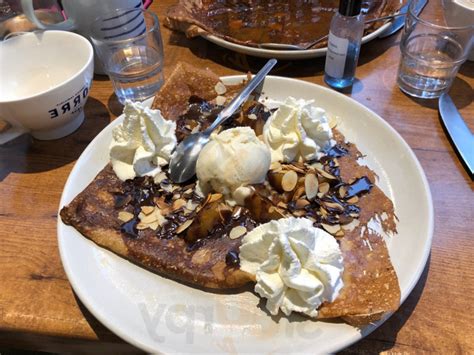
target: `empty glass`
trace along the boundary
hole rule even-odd
[[[398,72],[398,84],[401,90],[412,96],[424,98],[436,98],[449,89],[455,77],[460,66],[466,59],[473,41],[473,34],[474,26],[466,26],[454,27],[446,25],[444,10],[447,0],[431,0],[429,6],[440,10],[437,16],[431,16],[432,20],[427,20],[423,12],[418,16],[414,13],[417,3],[423,0],[413,0],[410,4],[400,45],[402,55]]]
[[[114,86],[115,93],[122,104],[128,99],[135,101],[142,101],[154,95],[163,83],[163,47],[157,15],[149,11],[135,8],[118,10],[96,20],[93,27],[92,40],[104,67]]]

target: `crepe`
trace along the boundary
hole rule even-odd
[[[328,35],[331,20],[339,5],[339,0],[303,1],[298,0],[286,1],[281,0],[273,1],[264,0],[256,1],[220,1],[198,0],[180,0],[177,4],[169,8],[165,20],[165,25],[171,29],[183,32],[189,37],[194,37],[200,35],[213,35],[235,43],[250,46],[257,46],[262,43],[275,43],[305,46],[321,39],[313,48],[325,47],[328,41],[323,38]],[[376,18],[395,13],[402,6],[403,0],[375,0],[363,2],[363,10],[366,14],[366,19]],[[366,25],[365,34],[372,32],[383,24],[383,21]]]
[[[282,207],[284,200],[289,207],[294,196],[278,192],[269,184],[255,187],[258,193],[247,199],[244,206],[229,207],[221,194],[212,194],[202,197],[196,192],[195,180],[184,184],[173,184],[165,171],[154,179],[148,177],[122,181],[117,178],[111,166],[107,165],[84,190],[60,211],[61,221],[74,227],[85,237],[136,264],[159,274],[193,286],[216,290],[236,289],[255,281],[254,276],[239,269],[239,256],[240,238],[230,238],[235,227],[239,227],[249,231],[259,224],[273,219],[295,214],[299,211]],[[360,189],[357,205],[344,204],[358,216],[359,225],[352,230],[337,236],[344,259],[344,286],[338,298],[332,303],[323,304],[319,311],[319,318],[331,318],[342,317],[351,324],[366,324],[398,308],[400,295],[397,277],[390,260],[384,237],[369,228],[369,221],[378,218],[384,232],[396,233],[394,205],[375,184],[376,176],[369,168],[359,165],[357,161],[361,154],[354,145],[346,142],[344,136],[334,128],[339,163],[332,167],[324,173],[338,175],[338,181],[350,187],[363,178],[370,187]],[[225,94],[217,95],[218,77],[209,71],[196,69],[180,63],[156,97],[153,106],[177,120],[177,135],[181,140],[192,131],[191,123],[206,126],[222,107],[214,104],[216,97],[224,95],[229,101],[240,86],[228,87]],[[231,120],[231,125],[252,125],[257,132],[261,127],[260,122],[270,115],[258,102],[244,104],[242,112]],[[305,175],[307,166],[295,163],[284,167]],[[192,120],[196,106],[202,115]],[[251,112],[257,119],[246,119]],[[158,224],[155,214],[160,216]]]

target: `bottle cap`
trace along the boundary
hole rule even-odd
[[[356,16],[360,14],[361,10],[361,8],[362,0],[340,0],[339,9],[339,13],[344,16]]]

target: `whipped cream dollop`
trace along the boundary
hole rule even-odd
[[[272,161],[278,161],[289,162],[296,161],[301,158],[306,161],[315,159],[319,159],[322,155],[322,150],[333,145],[332,136],[332,131],[329,124],[329,120],[324,109],[315,106],[313,100],[296,99],[292,97],[288,97],[279,107],[266,122],[263,131],[264,142],[270,147],[272,156]]]
[[[252,193],[252,189],[246,185],[262,183],[265,179],[271,163],[271,154],[269,149],[263,142],[258,139],[253,130],[249,127],[236,127],[211,136],[211,140],[202,150],[198,158],[196,166],[196,172],[200,188],[204,193],[215,192],[222,193],[229,204],[243,204],[245,198]]]
[[[261,225],[251,231],[243,238],[240,250],[240,268],[244,271],[256,275],[256,281],[255,290],[260,296],[268,299],[266,305],[269,312],[275,316],[280,308],[285,315],[290,315],[292,311],[303,313],[315,318],[318,314],[318,307],[325,301],[331,302],[335,300],[343,286],[342,274],[344,269],[342,253],[335,238],[323,230],[313,226],[313,222],[308,219],[290,217],[269,222]]]
[[[124,118],[123,123],[113,129],[112,136],[112,141],[110,147],[110,159],[114,170],[117,176],[122,180],[132,179],[138,176],[154,176],[161,171],[161,166],[168,164],[172,152],[176,146],[177,140],[175,133],[176,127],[175,122],[164,119],[159,110],[153,110],[145,106],[139,102],[126,101],[124,109]]]

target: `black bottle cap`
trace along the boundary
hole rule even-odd
[[[344,16],[356,16],[360,14],[361,10],[361,8],[362,0],[340,0],[339,9],[339,13]]]

